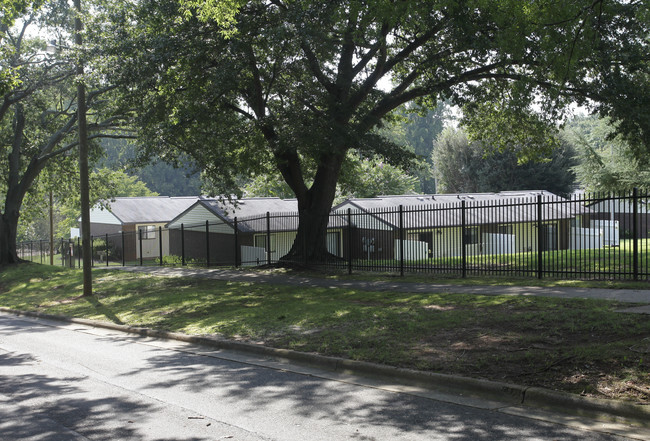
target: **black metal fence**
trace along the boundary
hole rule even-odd
[[[322,265],[350,272],[356,271],[421,272],[458,276],[499,275],[543,278],[649,280],[648,242],[650,235],[648,195],[635,191],[629,194],[576,196],[571,199],[540,195],[526,198],[497,198],[493,200],[476,200],[469,196],[459,196],[454,202],[436,200],[436,196],[423,196],[412,200],[413,204],[370,209],[357,205],[343,205],[329,215],[325,242],[330,258],[299,264]],[[296,242],[298,223],[298,213],[267,213],[256,217],[186,224],[170,229],[154,225],[139,225],[135,231],[92,236],[93,265],[167,265],[215,267],[259,266],[284,260],[292,247],[301,247],[304,251],[314,244]],[[54,263],[77,268],[81,263],[81,247],[78,239],[62,239],[53,243]],[[20,257],[45,264],[50,262],[50,241],[22,242],[19,247]]]

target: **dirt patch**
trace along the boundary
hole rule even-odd
[[[424,305],[422,308],[426,310],[441,311],[447,311],[455,309],[455,307],[453,306],[430,305],[429,305]]]
[[[411,346],[412,360],[403,366],[447,373],[549,388],[593,397],[625,399],[650,405],[650,336],[634,330],[632,326],[628,329],[612,325],[591,326],[579,324],[568,325],[548,312],[540,311],[541,324],[533,320],[486,321],[483,326],[472,324],[456,326],[420,339]],[[500,311],[515,314],[521,311],[511,306],[502,306]],[[490,316],[498,316],[491,310]]]

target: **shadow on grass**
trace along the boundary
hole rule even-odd
[[[123,325],[125,324],[112,310],[101,303],[96,297],[92,296],[83,296],[79,298],[89,303],[94,308],[96,312],[100,313],[106,317],[107,319],[116,324]]]

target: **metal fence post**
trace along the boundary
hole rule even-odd
[[[122,259],[122,265],[124,268],[125,264],[125,241],[124,232],[122,229],[121,233]]]
[[[639,239],[638,216],[638,188],[635,187],[633,190],[633,278],[636,282],[638,280],[639,270],[639,256],[638,243]]]
[[[62,238],[61,241],[61,261],[62,267],[65,267],[65,252],[63,243],[64,243]]]
[[[106,261],[106,265],[108,268],[109,264],[109,248],[108,237],[108,233],[106,233],[105,238],[105,243]]]
[[[82,261],[81,256],[82,251],[81,250],[81,238],[79,237],[77,237],[77,259],[78,267],[80,270]]]
[[[461,236],[461,242],[462,248],[461,252],[462,260],[462,278],[466,278],[467,268],[466,237],[466,201],[462,199],[461,204],[461,223],[462,227]]]
[[[537,247],[537,278],[541,279],[543,275],[543,238],[544,240],[542,218],[543,214],[542,205],[542,194],[537,195],[537,224],[538,228]]]
[[[182,222],[181,227],[181,265],[184,266],[185,266],[186,262],[185,261],[185,247],[184,238],[185,240],[184,233],[184,225]]]
[[[92,257],[94,254],[94,236],[91,235],[91,254],[90,258],[91,262],[91,267],[94,267],[94,260]]]
[[[271,238],[270,231],[270,212],[267,211],[266,216],[266,225],[267,229],[266,234],[266,242],[267,260],[267,264],[270,265],[271,263],[271,259],[270,238]]]
[[[163,264],[163,247],[162,232],[162,228],[160,225],[159,227],[158,235],[159,239],[159,266],[162,266]]]
[[[142,237],[142,229],[140,228],[138,228],[138,232],[139,252],[139,260],[140,266],[143,266],[143,256]]]
[[[234,219],[234,247],[235,247],[234,251],[235,267],[239,267],[240,263],[239,254],[239,247],[238,226],[238,220],[236,216]]]
[[[399,239],[400,261],[400,276],[404,276],[404,265],[405,261],[404,254],[404,236],[403,215],[404,217],[403,205],[399,205]]]
[[[40,260],[40,264],[44,263],[43,262],[43,251],[42,240],[39,240],[39,248]]]
[[[209,226],[209,222],[207,219],[205,223],[206,243],[206,266],[210,268],[210,241]]]
[[[352,236],[352,228],[351,213],[351,209],[349,208],[347,209],[348,231],[348,274],[351,275],[352,273],[352,243],[353,245]]]

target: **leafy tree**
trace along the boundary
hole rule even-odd
[[[447,128],[440,134],[435,143],[435,148],[432,154],[432,160],[435,165],[434,176],[437,181],[437,193],[478,192],[477,180],[483,157],[483,152],[473,146],[469,141],[464,131]]]
[[[463,130],[448,128],[442,132],[436,143],[433,159],[436,166],[435,170],[440,189],[444,193],[487,192],[495,192],[511,190],[547,190],[553,193],[566,196],[574,190],[575,177],[572,169],[576,165],[575,152],[569,143],[564,143],[552,151],[550,156],[543,161],[534,161],[520,162],[515,151],[491,152],[479,142],[470,142]]]
[[[139,1],[133,10],[124,9],[110,16],[119,23],[108,34],[120,36],[110,54],[121,59],[119,78],[129,82],[133,105],[139,107],[143,146],[152,154],[170,157],[180,153],[190,154],[226,193],[237,192],[238,177],[259,172],[272,163],[297,198],[300,217],[296,243],[287,258],[325,259],[327,215],[336,195],[336,185],[350,149],[356,149],[365,157],[380,156],[393,165],[408,163],[413,157],[403,148],[377,134],[376,129],[401,106],[412,101],[431,107],[446,99],[465,106],[468,112],[506,115],[485,126],[492,138],[506,148],[534,145],[519,142],[534,135],[546,140],[545,124],[554,120],[569,101],[596,97],[592,75],[608,66],[594,66],[594,54],[618,45],[608,65],[625,63],[626,44],[641,52],[646,45],[647,23],[635,16],[642,7],[638,2],[616,1],[529,2],[472,0],[455,2],[439,1],[379,1],[341,0],[326,2],[310,0],[230,1],[238,11],[224,27],[210,18],[224,18],[218,2],[185,1],[181,10],[175,0]],[[536,108],[542,109],[524,124],[515,123]],[[302,243],[312,244],[304,257]],[[510,123],[507,131],[501,130],[504,121]],[[628,31],[641,38],[630,40]]]
[[[336,202],[340,202],[349,197],[367,198],[375,197],[379,195],[391,195],[412,194],[416,192],[417,179],[399,168],[383,162],[380,158],[362,158],[349,151],[347,160],[337,187]],[[255,177],[243,186],[243,195],[250,197],[268,197],[293,198],[294,195],[287,183],[279,176],[271,174],[262,174]]]
[[[343,173],[339,182],[339,188],[337,192],[337,201],[341,201],[346,198],[350,197],[365,198],[370,198],[382,195],[391,195],[414,194],[416,190],[418,179],[408,174],[400,168],[385,162],[380,158],[361,158],[357,156],[349,158],[346,167],[351,167],[352,171],[347,173]]]
[[[36,11],[43,1],[13,0],[0,0],[0,58],[2,61],[0,65],[0,95],[3,95],[19,84],[18,67],[14,66],[9,66],[9,61],[12,56],[12,46],[9,44],[5,44],[5,39],[8,31],[14,24],[15,19],[20,16],[31,7]]]
[[[594,117],[584,117],[572,120],[563,131],[563,135],[567,141],[573,145],[578,154],[578,163],[574,168],[579,184],[586,190],[591,191],[614,192],[626,192],[635,187],[650,190],[650,158],[648,154],[639,152],[628,142],[626,137],[616,132],[609,119],[601,119]]]
[[[19,26],[6,31],[5,42],[11,45],[11,57],[5,59],[7,68],[18,72],[18,81],[0,99],[0,168],[1,172],[0,193],[2,204],[0,212],[0,265],[18,262],[16,243],[19,219],[23,202],[27,194],[37,192],[39,187],[33,184],[46,178],[40,174],[48,167],[52,170],[69,170],[76,157],[73,150],[78,144],[76,140],[77,118],[75,94],[73,89],[74,73],[72,60],[68,57],[76,55],[71,50],[53,57],[44,53],[44,42],[37,38],[29,38],[28,28],[36,23],[48,25],[47,20],[60,13],[64,16],[68,12],[67,4],[49,3],[47,9],[36,11],[28,9]],[[87,95],[86,103],[89,110],[89,122],[90,140],[102,136],[124,136],[123,134],[111,135],[109,131],[119,129],[123,120],[113,112],[109,95],[114,89],[101,78],[77,78],[95,86]],[[50,172],[48,182],[39,188],[64,188],[62,184],[71,174]]]
[[[419,181],[419,192],[427,194],[431,194],[436,193],[435,182],[433,178],[433,170],[432,155],[434,146],[434,142],[443,129],[445,121],[448,117],[448,108],[444,103],[440,103],[435,109],[423,111],[419,111],[411,106],[407,107],[407,114],[408,120],[405,126],[405,139],[408,145],[412,146],[414,151],[423,161],[423,167],[419,170],[413,171]]]
[[[34,183],[24,202],[18,227],[18,240],[39,240],[49,236],[49,184],[54,181],[58,181],[62,187],[58,185],[54,193],[54,224],[57,237],[68,237],[71,228],[78,227],[79,223],[80,202],[77,173],[70,173],[74,175],[65,180],[50,178],[47,169],[39,178],[39,182]],[[91,190],[90,199],[92,205],[118,197],[155,196],[159,194],[152,191],[139,179],[124,172],[104,168],[91,172],[90,177],[90,186]]]
[[[650,150],[650,54],[648,34],[648,24],[650,24],[650,8],[647,0],[632,3],[639,6],[623,11],[616,19],[616,26],[626,30],[624,39],[619,38],[607,39],[599,42],[600,48],[594,55],[593,63],[595,67],[592,79],[593,89],[591,106],[601,116],[609,119],[614,134],[627,144],[626,150],[633,155],[634,160],[644,162]],[[636,26],[629,25],[637,22]]]
[[[101,167],[124,171],[129,175],[136,177],[144,183],[151,191],[168,196],[184,196],[199,195],[201,191],[201,185],[200,174],[190,157],[181,157],[171,164],[158,159],[152,161],[139,159],[136,154],[137,146],[123,139],[104,139],[101,144],[105,155],[97,162]]]

